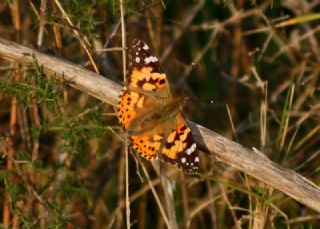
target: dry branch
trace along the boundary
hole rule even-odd
[[[247,149],[236,143],[201,126],[189,121],[189,125],[200,147],[211,154],[215,156],[218,160],[246,173],[259,180],[270,185],[286,194],[294,199],[320,213],[320,188],[306,178],[293,171],[283,167],[273,162],[261,153]],[[112,105],[116,105],[118,100],[118,94],[121,88],[120,85],[99,75],[87,70],[82,67],[57,58],[40,53],[37,51],[4,39],[0,39],[0,56],[6,57],[22,63],[30,62],[32,58],[30,55],[24,55],[25,53],[34,54],[39,64],[43,65],[46,72],[54,73],[58,76],[63,77],[67,83],[76,88]]]

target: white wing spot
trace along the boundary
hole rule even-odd
[[[194,159],[195,162],[199,162],[199,157],[195,157],[195,161]]]
[[[148,50],[149,48],[147,44],[144,44],[143,48],[144,50]]]
[[[139,46],[138,51],[141,51],[141,48]]]
[[[136,52],[136,56],[137,55],[140,53]]]
[[[135,60],[137,63],[140,63],[140,58],[138,57],[136,57]]]
[[[144,60],[146,64],[149,64],[151,61],[153,63],[158,61],[157,57],[153,56],[148,56],[150,57],[146,57]]]
[[[182,158],[181,159],[181,163],[183,163],[183,165],[186,161],[186,158],[184,157]]]
[[[186,152],[189,156],[191,154],[195,151],[196,147],[196,143],[193,143],[190,148],[187,149]]]

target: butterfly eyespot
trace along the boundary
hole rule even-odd
[[[185,131],[187,128],[184,124],[180,129],[181,132]]]
[[[162,79],[157,82],[160,84],[160,85],[165,83],[166,82],[165,79]]]

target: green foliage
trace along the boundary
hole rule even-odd
[[[32,195],[26,184],[22,185],[34,174],[37,178],[37,186],[32,187],[33,192],[38,193],[39,198],[43,198],[47,205],[50,217],[47,217],[49,228],[61,228],[65,226],[78,215],[64,210],[70,202],[81,197],[87,202],[88,206],[92,206],[92,195],[90,184],[78,175],[77,171],[81,168],[87,168],[90,155],[86,155],[89,149],[86,142],[88,139],[103,138],[111,130],[105,125],[102,114],[103,110],[99,104],[93,99],[92,105],[94,109],[87,108],[84,114],[84,109],[75,104],[71,106],[64,104],[61,90],[63,86],[55,75],[46,75],[43,71],[43,66],[39,65],[36,59],[32,55],[32,61],[25,66],[19,66],[16,70],[9,72],[7,77],[0,81],[0,85],[2,94],[9,98],[17,98],[22,109],[27,112],[32,110],[36,107],[41,108],[39,115],[40,121],[37,125],[33,124],[30,128],[30,135],[34,141],[39,141],[43,147],[52,147],[59,141],[58,150],[61,152],[57,156],[61,158],[60,162],[52,160],[45,150],[40,147],[38,159],[32,161],[30,152],[25,152],[23,147],[14,158],[18,170],[12,170],[8,172],[2,168],[0,174],[5,180],[4,187],[7,193],[11,198],[12,206],[11,204],[12,211],[20,215],[20,219],[23,226],[32,228],[36,225],[39,225],[39,221],[33,222],[29,221],[28,217],[25,217],[22,209],[13,203],[23,201],[27,201],[26,196]],[[45,200],[48,192],[51,192],[53,186],[57,186],[54,190],[56,197],[50,200]],[[16,172],[19,177],[29,174],[26,178],[12,183],[12,178]],[[66,177],[62,181],[59,175],[66,173]],[[71,166],[66,164],[71,160],[74,165]]]

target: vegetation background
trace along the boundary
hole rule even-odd
[[[320,64],[319,1],[294,0],[274,1],[164,0],[148,1],[86,0],[8,0],[0,2],[0,37],[36,48],[43,52],[84,66],[114,81],[121,83],[123,78],[122,43],[125,37],[128,45],[134,37],[144,40],[151,46],[161,61],[175,94],[187,96],[191,99],[185,109],[186,117],[247,147],[255,147],[278,164],[296,171],[319,185],[320,139],[320,89],[319,80]],[[25,66],[12,61],[0,58],[0,177],[2,228],[126,228],[125,181],[125,149],[115,113],[115,108],[70,87],[53,75],[46,75],[36,59]],[[201,153],[200,173],[192,177],[171,166],[166,174],[174,185],[174,202],[173,215],[179,228],[320,228],[320,216],[277,190]],[[161,210],[166,209],[164,194],[169,191],[164,189],[156,172],[149,162],[130,154],[129,163],[130,220],[133,228],[165,228],[166,223]],[[121,5],[124,9],[125,35],[121,31]],[[148,175],[141,170],[141,161],[147,167]],[[155,193],[151,190],[148,180],[153,183]],[[158,195],[160,202],[154,200]]]

